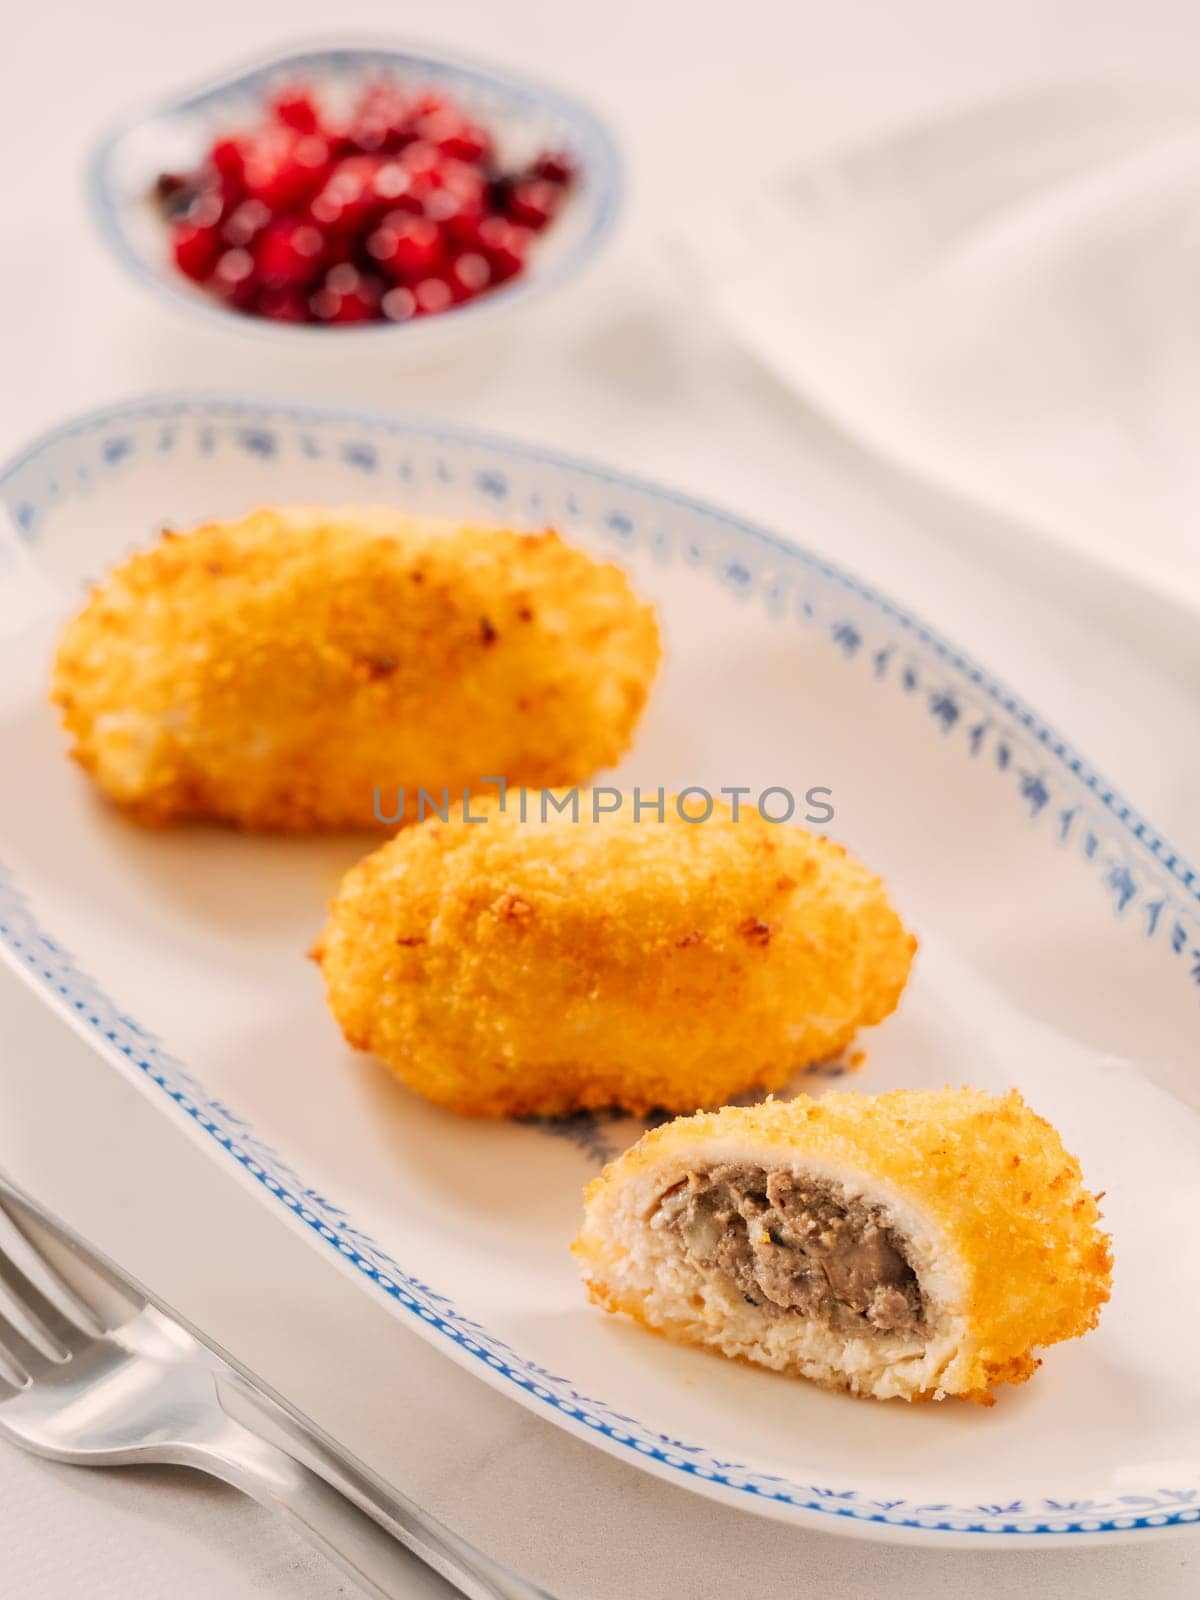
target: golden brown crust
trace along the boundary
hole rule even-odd
[[[1050,1123],[1033,1112],[1015,1090],[997,1098],[969,1088],[895,1092],[875,1096],[846,1092],[738,1107],[677,1119],[647,1134],[589,1185],[584,1198],[588,1221],[572,1248],[584,1264],[590,1295],[602,1306],[644,1319],[637,1294],[610,1284],[611,1244],[599,1219],[619,1189],[661,1163],[715,1139],[732,1141],[769,1159],[828,1162],[885,1184],[933,1222],[952,1255],[972,1344],[952,1392],[986,1405],[998,1384],[1025,1382],[1040,1365],[1033,1350],[1081,1335],[1095,1326],[1110,1292],[1112,1260],[1109,1236],[1101,1231],[1098,1201],[1083,1185],[1081,1169]]]
[[[534,534],[418,521],[387,510],[295,510],[262,510],[237,521],[170,536],[121,564],[95,591],[60,643],[51,695],[73,740],[73,756],[135,821],[155,827],[183,818],[210,818],[248,829],[297,833],[344,827],[375,827],[375,789],[384,815],[393,814],[397,789],[406,789],[410,817],[418,789],[460,791],[495,773],[532,785],[573,783],[616,761],[627,748],[657,668],[661,648],[653,612],[635,598],[623,573],[561,542],[553,531]]]
[[[399,835],[346,874],[315,954],[322,964],[331,1007],[351,1045],[375,1052],[418,1092],[459,1112],[478,1116],[553,1115],[584,1107],[693,1109],[755,1086],[778,1087],[799,1067],[838,1052],[860,1027],[881,1021],[894,1008],[907,978],[915,943],[888,902],[882,885],[838,845],[790,826],[772,824],[745,806],[738,821],[720,804],[709,822],[685,824],[667,801],[665,821],[634,820],[629,797],[620,811],[593,821],[584,790],[578,822],[550,813],[544,825],[531,795],[528,822],[519,822],[514,795],[502,815],[496,801],[475,803],[486,824],[428,821]]]

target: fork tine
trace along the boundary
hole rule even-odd
[[[147,1296],[134,1282],[119,1272],[80,1238],[44,1216],[18,1192],[14,1192],[0,1173],[0,1226],[7,1225],[20,1244],[52,1298],[65,1308],[73,1321],[93,1334],[101,1335],[111,1331],[113,1326],[109,1311],[105,1309],[108,1298],[114,1296],[130,1314],[144,1308]],[[68,1281],[31,1232],[31,1224],[35,1224],[71,1258],[85,1265],[87,1283],[97,1285],[94,1293]]]
[[[24,1314],[39,1333],[50,1341],[60,1355],[70,1354],[89,1338],[104,1331],[95,1314],[51,1267],[13,1213],[15,1209],[0,1199],[0,1285],[5,1289],[18,1311]],[[61,1303],[57,1304],[33,1280],[29,1272],[31,1262],[39,1270],[45,1284]],[[13,1242],[27,1259],[20,1265],[12,1252]]]
[[[16,1376],[35,1381],[62,1366],[61,1361],[55,1361],[44,1353],[13,1321],[0,1305],[0,1358]]]

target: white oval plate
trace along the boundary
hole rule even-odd
[[[628,1461],[735,1505],[835,1531],[1020,1547],[1179,1528],[1200,1520],[1200,1370],[1194,1358],[1200,1267],[1192,1220],[1200,1207],[1200,1132],[1194,1064],[1200,955],[1197,877],[1064,741],[973,663],[891,603],[786,542],[682,497],[542,452],[424,424],[197,396],[135,402],[73,422],[36,443],[0,473],[9,530],[0,541],[0,948],[47,1000],[190,1127],[211,1152],[429,1339],[532,1409]],[[1104,1201],[1117,1258],[1115,1294],[1095,1335],[1051,1351],[1033,1383],[1002,1393],[995,1408],[861,1403],[660,1341],[587,1305],[568,1254],[585,1181],[640,1128],[592,1117],[546,1127],[466,1122],[429,1106],[344,1045],[325,1009],[317,970],[303,959],[341,870],[365,848],[361,840],[268,840],[197,828],[147,834],[112,814],[68,762],[44,694],[56,627],[90,580],[168,521],[183,526],[267,501],[376,502],[523,524],[557,523],[567,536],[626,563],[662,612],[670,660],[623,780],[649,785],[830,787],[838,835],[885,875],[923,947],[900,1013],[869,1036],[859,1089],[968,1081],[995,1090],[1013,1083],[1058,1124]]]
[[[229,331],[255,334],[309,351],[349,337],[354,349],[386,343],[391,352],[440,349],[573,278],[593,261],[607,239],[620,206],[620,161],[609,131],[589,108],[555,89],[493,66],[378,43],[292,49],[240,67],[199,88],[164,98],[125,116],[102,136],[89,161],[87,185],[93,216],[105,243],[135,279],[182,310],[214,322]],[[579,173],[564,209],[534,247],[526,273],[463,307],[403,324],[369,323],[330,328],[285,324],[231,312],[177,270],[170,258],[167,230],[151,198],[155,180],[163,170],[186,171],[195,167],[216,134],[255,122],[271,92],[283,83],[305,82],[333,104],[346,99],[361,83],[382,75],[407,84],[440,87],[481,118],[495,134],[505,161],[517,166],[545,148],[567,150]]]

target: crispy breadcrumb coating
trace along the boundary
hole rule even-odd
[[[706,823],[684,823],[668,799],[662,823],[652,812],[636,820],[629,795],[620,811],[595,817],[589,792],[582,792],[579,821],[552,811],[542,820],[538,796],[529,796],[529,821],[519,821],[516,796],[475,804],[485,823],[431,820],[401,833],[346,874],[315,955],[323,968],[331,1008],[350,1044],[380,1056],[410,1087],[457,1112],[479,1116],[554,1115],[591,1107],[695,1109],[752,1088],[781,1086],[800,1066],[834,1055],[863,1027],[891,1013],[905,984],[915,946],[875,878],[838,845],[792,826],[773,824],[745,805],[737,821],[723,803]]]
[[[1111,1288],[1111,1241],[1100,1229],[1097,1199],[1084,1187],[1080,1167],[1051,1125],[1031,1110],[1015,1090],[996,1098],[968,1087],[936,1091],[901,1090],[876,1096],[844,1091],[681,1118],[648,1133],[587,1187],[583,1228],[574,1245],[592,1299],[678,1341],[707,1345],[737,1357],[862,1393],[918,1400],[956,1394],[988,1405],[994,1386],[1027,1380],[1039,1365],[1034,1350],[1081,1335],[1095,1326]],[[746,1298],[694,1280],[664,1249],[667,1236],[651,1226],[656,1200],[690,1168],[741,1161],[840,1183],[848,1195],[873,1201],[903,1241],[924,1297],[924,1336],[839,1340],[804,1316],[746,1305]]]
[[[172,536],[125,561],[98,586],[62,636],[51,692],[74,743],[72,753],[107,795],[143,825],[206,817],[253,830],[292,832],[380,826],[375,814],[394,816],[397,790],[459,793],[493,773],[527,785],[571,784],[618,760],[630,742],[660,659],[659,636],[652,610],[635,597],[623,572],[561,542],[553,531],[531,534],[414,519],[386,509],[260,510],[240,520]]]

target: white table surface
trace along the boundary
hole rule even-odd
[[[760,373],[686,297],[669,253],[673,219],[702,204],[715,216],[754,162],[827,147],[932,109],[1043,77],[1200,71],[1200,10],[1186,0],[874,0],[752,0],[722,8],[664,0],[411,0],[406,4],[209,0],[184,8],[109,0],[102,6],[26,5],[4,17],[0,86],[0,456],[67,413],[142,390],[194,386],[281,393],[439,414],[607,461],[724,503],[821,550],[929,617],[1055,721],[1187,855],[1200,856],[1200,766],[1193,754],[1200,698],[1200,653],[1179,623],[1130,610],[1119,586],[1030,551],[1017,531],[920,488],[867,459]],[[651,1600],[731,1595],[946,1596],[1182,1597],[1196,1592],[1196,1539],[1047,1553],[905,1550],[799,1532],[705,1503],[595,1452],[482,1386],[376,1308],[5,976],[0,977],[0,1165],[261,1373],[389,1479],[565,1600]],[[93,129],[133,100],[330,25],[472,50],[559,79],[588,95],[617,125],[629,160],[630,198],[619,240],[591,277],[489,349],[422,372],[332,351],[320,361],[283,359],[252,340],[197,330],[141,297],[94,242],[80,200],[80,168]],[[179,1473],[93,1474],[52,1467],[0,1450],[0,1595],[18,1600],[330,1598],[348,1591],[335,1572],[235,1494]],[[371,1398],[375,1374],[404,1402],[384,1416]],[[177,1249],[202,1206],[211,1220],[195,1250]]]

